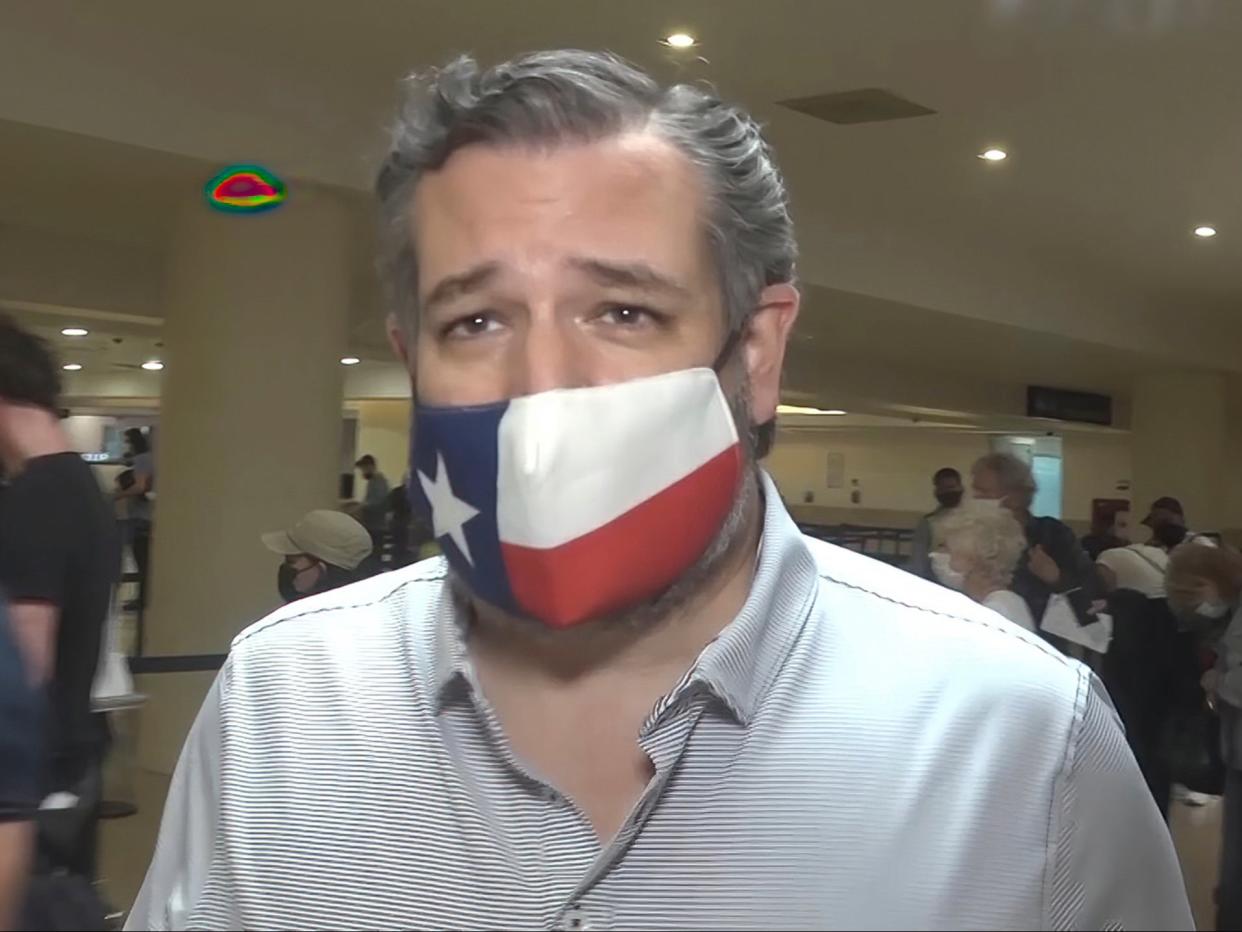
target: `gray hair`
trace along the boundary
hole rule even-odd
[[[972,473],[987,471],[995,475],[1002,490],[1006,495],[1017,495],[1021,497],[1025,507],[1029,508],[1037,491],[1037,485],[1029,465],[1014,455],[1007,453],[992,453],[982,457],[975,462],[972,468]]]
[[[1027,546],[1025,533],[1021,525],[1011,512],[1003,508],[985,508],[969,503],[955,509],[935,523],[937,542],[950,552],[962,552],[978,572],[996,585],[1007,587]]]
[[[743,111],[724,103],[704,89],[684,84],[663,88],[643,72],[613,54],[570,50],[534,52],[484,70],[466,55],[440,69],[406,78],[404,100],[392,133],[391,147],[375,182],[382,215],[381,266],[391,306],[413,336],[417,314],[417,262],[408,215],[413,192],[424,173],[439,169],[455,151],[471,144],[554,145],[564,142],[589,142],[627,131],[653,130],[689,158],[703,174],[707,196],[705,228],[720,283],[729,333],[739,331],[755,308],[763,286],[794,280],[796,246],[785,186],[757,123]]]

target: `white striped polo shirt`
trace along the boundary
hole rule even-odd
[[[652,780],[615,840],[603,845],[573,802],[517,761],[473,675],[439,559],[292,604],[240,634],[187,740],[168,798],[156,854],[127,928],[265,929],[1192,928],[1191,917],[1171,840],[1130,754],[1104,691],[1085,668],[965,597],[856,554],[801,537],[767,479],[765,525],[756,577],[745,607],[652,712],[636,738],[655,764]]]

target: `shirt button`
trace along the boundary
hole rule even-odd
[[[594,929],[599,929],[603,927],[592,923],[590,915],[580,905],[571,905],[565,912],[559,928],[563,930],[571,930],[571,932],[589,932]]]
[[[557,791],[550,787],[546,786],[541,789],[541,795],[546,802],[553,804],[560,804],[562,800],[562,796]]]

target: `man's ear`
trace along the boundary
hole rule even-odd
[[[394,313],[388,313],[386,320],[386,330],[389,342],[394,354],[408,372],[412,374],[410,353],[411,349],[407,332]]]
[[[774,419],[780,399],[780,386],[787,341],[798,314],[801,295],[791,283],[781,283],[767,286],[761,291],[757,309],[749,321],[743,344],[743,357],[748,374],[751,393],[751,419],[753,424],[762,425]]]

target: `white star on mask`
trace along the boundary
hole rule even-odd
[[[454,495],[442,454],[438,452],[436,476],[434,480],[419,472],[418,477],[422,488],[431,505],[435,537],[449,536],[469,563],[473,562],[463,528],[464,524],[479,514],[479,511]]]

